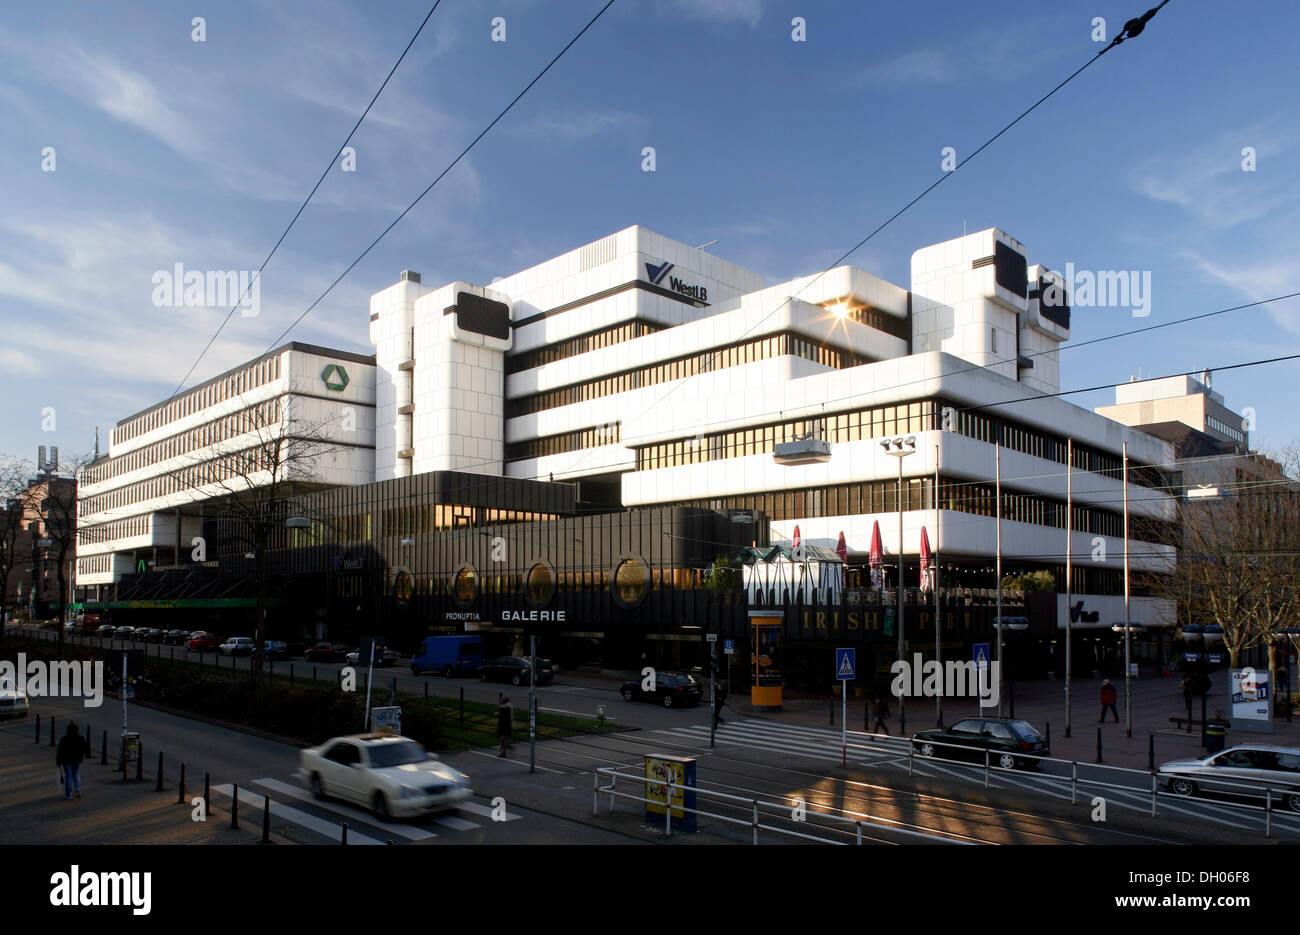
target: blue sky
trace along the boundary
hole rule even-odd
[[[822,269],[938,177],[944,146],[963,156],[1098,51],[1091,20],[1104,16],[1109,37],[1148,0],[958,3],[617,0],[606,16],[289,337],[367,353],[367,298],[411,267],[433,285],[459,278],[485,283],[635,223],[694,244],[719,239],[711,252],[779,281]],[[0,452],[34,459],[38,444],[87,453],[93,433],[173,392],[227,309],[154,307],[152,274],[162,269],[255,270],[431,5],[431,1],[382,3],[10,4],[0,16],[0,101],[7,129],[0,143],[0,392]],[[1031,260],[1058,269],[1151,271],[1150,317],[1121,308],[1076,308],[1073,335],[1079,341],[1300,289],[1300,127],[1294,119],[1300,8],[1286,3],[1172,0],[1139,37],[1114,49],[848,260],[905,287],[914,248],[997,225],[1027,245]],[[191,384],[259,354],[601,7],[597,0],[445,0],[355,137],[356,172],[333,170],[265,273],[258,317],[235,316],[189,380]],[[1300,352],[1300,300],[1061,353],[1063,389]],[[1300,438],[1297,363],[1221,373],[1214,382],[1231,407],[1256,410],[1255,446],[1266,449]],[[1069,397],[1087,407],[1113,402],[1110,392]],[[656,147],[657,171],[641,172],[642,147]],[[494,16],[506,18],[506,42],[490,41]],[[206,42],[192,41],[192,16],[205,17]],[[807,41],[791,41],[793,17],[805,18]],[[1255,148],[1256,172],[1242,172],[1243,148]],[[54,147],[55,172],[41,171],[44,148]]]

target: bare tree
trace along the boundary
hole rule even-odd
[[[19,547],[27,543],[23,536],[24,500],[29,464],[20,459],[4,456],[0,460],[0,641],[6,636],[8,619],[10,578],[23,556],[19,555]]]
[[[48,543],[33,549],[55,563],[57,592],[58,651],[63,653],[65,637],[64,624],[72,579],[69,568],[76,555],[78,504],[76,475],[91,461],[90,456],[72,456],[71,478],[64,473],[41,475],[26,487],[23,496],[27,511],[38,516],[42,541]]]
[[[217,546],[228,551],[241,551],[253,561],[253,583],[255,595],[255,651],[251,665],[254,696],[260,698],[265,654],[268,551],[285,543],[285,521],[291,516],[289,498],[326,486],[320,475],[320,463],[342,447],[330,437],[336,418],[310,418],[310,398],[288,394],[259,403],[225,418],[219,430],[221,437],[206,451],[204,457],[185,469],[183,485],[221,498],[217,506],[226,534]]]

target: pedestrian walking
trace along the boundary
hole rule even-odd
[[[65,799],[81,798],[79,768],[86,754],[86,743],[80,735],[77,723],[69,723],[64,736],[60,741],[56,750],[56,765],[61,769],[64,781]]]
[[[889,735],[886,721],[890,716],[889,704],[887,694],[878,691],[873,701],[873,711],[874,721],[872,732]]]
[[[1116,690],[1112,685],[1109,679],[1104,679],[1100,692],[1101,708],[1101,716],[1098,723],[1105,723],[1105,715],[1108,709],[1114,716],[1115,722],[1118,723],[1119,719],[1116,704],[1118,698],[1118,694]]]
[[[715,680],[714,690],[715,694],[715,705],[713,714],[715,729],[717,724],[726,723],[721,716],[721,711],[726,699],[726,688],[724,684]]]
[[[1186,714],[1189,725],[1188,729],[1190,732],[1190,723],[1192,719],[1192,703],[1193,699],[1192,680],[1192,676],[1188,673],[1183,679],[1180,686],[1185,702]]]
[[[497,733],[500,739],[500,748],[499,757],[505,757],[512,751],[513,709],[508,696],[502,696],[498,710],[498,718]]]

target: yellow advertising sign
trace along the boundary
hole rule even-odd
[[[662,815],[671,804],[672,818],[680,818],[685,816],[683,809],[685,789],[685,764],[653,756],[647,755],[645,759],[645,798],[649,800],[646,804],[646,812]],[[669,783],[673,785],[671,803],[668,799]]]

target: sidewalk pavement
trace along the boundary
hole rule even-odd
[[[174,781],[165,782],[163,792],[155,792],[156,775],[146,767],[143,780],[135,781],[133,765],[125,782],[112,766],[114,759],[110,752],[110,765],[100,765],[99,737],[95,738],[94,756],[84,761],[80,770],[82,799],[65,800],[62,786],[56,783],[55,749],[45,741],[34,743],[31,719],[5,722],[0,728],[0,787],[6,791],[0,803],[0,820],[5,844],[255,844],[261,842],[261,809],[242,809],[239,830],[231,830],[228,805],[216,813],[209,807],[205,823],[192,820],[193,806],[178,804],[178,790]],[[187,803],[203,793],[201,774],[195,787],[192,776],[186,791]],[[272,842],[288,843],[273,832]]]
[[[1106,723],[1099,723],[1101,678],[1073,678],[1070,735],[1066,736],[1064,679],[1017,682],[1012,690],[1004,690],[1003,716],[1014,714],[1050,736],[1053,757],[1092,763],[1098,761],[1098,730],[1101,737],[1101,761],[1106,764],[1148,770],[1149,745],[1154,737],[1155,765],[1174,759],[1202,755],[1200,726],[1180,729],[1168,719],[1187,716],[1179,678],[1145,674],[1132,680],[1132,738],[1126,735],[1125,686],[1122,676],[1110,679],[1118,694],[1118,724],[1108,711]],[[786,690],[782,711],[776,712],[750,705],[747,691],[735,690],[726,707],[746,716],[805,726],[831,727],[832,694]],[[1274,721],[1273,735],[1227,728],[1226,743],[1264,742],[1300,747],[1300,716],[1289,723],[1283,717]],[[907,735],[937,726],[935,698],[907,698],[905,704]],[[950,725],[961,718],[980,713],[974,698],[942,699],[944,724]],[[870,699],[850,697],[848,701],[848,729],[856,731],[870,730]],[[1218,712],[1227,715],[1231,709],[1224,694],[1226,673],[1217,673],[1205,709],[1212,724]],[[900,699],[890,696],[889,733],[900,734]],[[836,696],[833,703],[834,727],[840,727],[841,702]],[[1193,716],[1200,721],[1200,698],[1193,697]],[[996,715],[996,708],[985,708],[984,715]]]

